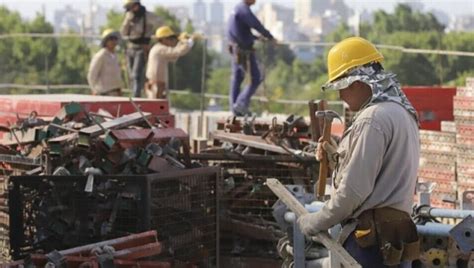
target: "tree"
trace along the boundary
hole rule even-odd
[[[379,11],[375,12],[374,17],[373,32],[372,30],[370,38],[377,38],[377,40],[385,34],[390,34],[401,31],[416,32],[435,31],[440,32],[444,31],[444,26],[436,20],[433,14],[429,13],[413,12],[411,8],[407,5],[401,4],[397,4],[394,14],[389,14],[384,11]]]
[[[0,71],[2,75],[1,82],[36,83],[44,83],[47,79],[45,73],[41,72],[45,70],[45,65],[52,64],[55,55],[56,47],[55,41],[51,39],[23,37],[4,38],[0,44],[0,60],[2,63],[0,66]],[[4,7],[0,7],[0,34],[33,32],[38,33],[53,33],[53,26],[46,22],[44,16],[38,16],[30,22],[24,22],[17,12],[12,12]]]
[[[89,47],[84,39],[75,37],[70,37],[66,38],[62,38],[58,40],[58,51],[56,57],[54,66],[51,71],[51,77],[53,82],[63,84],[84,84],[87,80],[87,73],[91,58],[91,52]]]

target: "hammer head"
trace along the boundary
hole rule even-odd
[[[335,111],[331,110],[326,110],[324,111],[318,111],[315,113],[316,117],[324,119],[329,119],[327,120],[332,121],[333,119],[337,119],[342,122],[342,120],[341,118]]]

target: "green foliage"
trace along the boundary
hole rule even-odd
[[[49,38],[27,37],[6,38],[0,42],[0,60],[2,63],[0,66],[0,82],[5,83],[46,84],[85,84],[87,69],[90,59],[90,50],[85,40],[78,38]],[[32,21],[23,20],[17,12],[13,12],[4,7],[0,7],[0,33],[4,34],[9,33],[54,33],[53,26],[45,20],[44,16],[38,15]]]
[[[197,94],[192,94],[192,92],[188,90],[186,90],[189,94],[181,95],[183,94],[173,95],[175,94],[170,95],[170,101],[172,106],[182,110],[196,110],[200,109],[201,97]]]
[[[124,16],[124,12],[120,12],[112,9],[107,14],[107,23],[101,28],[101,32],[106,29],[109,28],[116,30],[120,30]]]
[[[163,20],[164,24],[170,27],[176,32],[181,32],[181,29],[180,24],[178,18],[168,11],[166,8],[162,7],[157,7],[154,11],[155,15],[156,14]]]
[[[62,38],[58,40],[58,52],[56,58],[56,63],[51,71],[51,75],[56,83],[67,84],[81,84],[87,81],[87,72],[90,61],[91,60],[90,49],[86,42],[80,38]]]
[[[381,37],[386,34],[390,34],[401,31],[414,32],[419,32],[434,31],[441,32],[444,30],[444,26],[436,20],[433,14],[427,13],[413,12],[411,8],[408,5],[398,4],[393,14],[389,14],[384,11],[375,11],[373,28],[371,37]]]

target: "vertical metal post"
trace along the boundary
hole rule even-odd
[[[200,108],[199,133],[198,132],[199,137],[203,137],[204,130],[203,129],[204,123],[204,119],[205,99],[205,95],[206,79],[207,49],[207,39],[204,39],[203,42],[203,50],[202,48],[203,54],[202,67],[201,88],[201,99]]]
[[[45,70],[46,86],[46,93],[48,94],[50,93],[50,89],[49,72],[49,67],[48,56],[49,56],[47,52],[45,55]]]
[[[220,267],[220,216],[219,218],[220,212],[220,193],[221,195],[220,188],[221,183],[223,180],[224,174],[224,170],[220,169],[217,176],[216,177],[215,185],[216,205],[216,267]]]
[[[305,238],[301,231],[300,230],[296,221],[296,219],[293,223],[293,246],[294,264],[294,268],[305,268]]]

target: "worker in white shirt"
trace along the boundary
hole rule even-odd
[[[189,37],[185,32],[179,36],[168,26],[164,26],[159,28],[156,32],[155,38],[157,39],[157,43],[152,48],[149,55],[146,74],[146,78],[148,79],[145,91],[148,98],[153,99],[167,98],[169,86],[168,79],[168,64],[177,61],[179,57],[183,56],[190,51],[194,44],[194,39],[198,36],[194,35]]]
[[[121,70],[118,57],[115,52],[115,50],[120,38],[120,33],[111,29],[106,29],[102,35],[101,48],[93,57],[90,65],[87,78],[93,95],[98,95],[121,96],[121,90],[123,86],[121,75]]]

